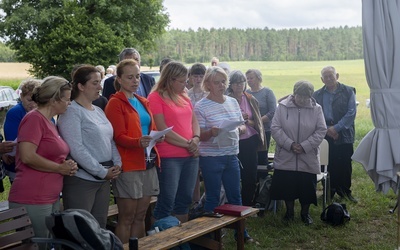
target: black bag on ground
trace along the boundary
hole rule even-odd
[[[349,221],[350,221],[350,215],[346,208],[346,204],[340,204],[335,202],[330,205],[324,209],[324,210],[321,214],[321,220],[325,222],[334,226],[342,225]]]
[[[68,209],[61,212],[52,213],[50,216],[46,216],[46,225],[54,238],[68,240],[80,245],[83,249],[92,250],[123,250],[123,245],[119,239],[110,231],[100,227],[96,219],[88,211],[81,209]]]
[[[266,209],[264,210],[270,211],[279,210],[282,205],[282,201],[277,201],[271,200],[270,193],[270,189],[272,181],[272,175],[269,174],[264,177],[259,178],[258,190],[256,195],[255,202],[260,205],[257,207],[261,210]]]

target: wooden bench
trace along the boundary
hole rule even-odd
[[[25,207],[17,207],[19,208],[7,209],[0,212],[0,249],[38,249],[38,244],[45,246],[45,244],[53,244],[63,246],[67,246],[71,249],[82,250],[84,249],[72,242],[66,240],[47,238],[42,238],[34,237],[34,233],[30,218]]]
[[[151,225],[151,220],[152,212],[155,206],[155,204],[157,200],[157,196],[152,196],[151,199],[149,207],[147,210],[145,221],[145,226],[147,232],[150,229]],[[108,214],[108,218],[119,215],[118,214],[118,209],[117,204],[113,204],[109,206]],[[106,227],[111,230],[115,229],[115,223],[107,223],[110,224]]]
[[[165,249],[169,249],[187,242],[189,242],[211,249],[222,249],[221,234],[221,229],[226,227],[236,229],[237,231],[237,249],[242,250],[244,249],[244,239],[245,219],[257,213],[259,210],[255,208],[252,208],[251,212],[244,216],[238,217],[226,215],[220,218],[206,217],[200,217],[182,224],[179,226],[170,228],[164,231],[145,237],[138,239],[138,249],[154,250]],[[215,239],[204,237],[207,233],[215,232]],[[129,243],[124,244],[124,249],[129,250]]]

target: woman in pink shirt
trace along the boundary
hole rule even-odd
[[[66,175],[74,176],[77,170],[77,166],[75,162],[71,160],[65,160],[69,152],[69,147],[62,139],[59,134],[55,125],[52,121],[53,117],[66,111],[67,108],[70,103],[71,87],[70,83],[63,78],[53,76],[49,76],[43,80],[42,85],[37,87],[33,90],[32,99],[37,103],[38,107],[25,115],[19,127],[18,134],[18,146],[16,156],[16,176],[10,191],[9,198],[9,204],[10,208],[25,206],[32,222],[34,232],[36,237],[48,237],[48,231],[45,224],[45,217],[55,211],[59,209],[59,197],[63,184],[63,176]]]
[[[239,70],[234,70],[229,75],[229,80],[228,95],[235,98],[239,104],[246,127],[246,130],[242,133],[240,133],[239,148],[239,152],[238,157],[242,165],[241,172],[241,179],[242,187],[241,191],[242,199],[242,204],[246,206],[253,206],[255,201],[253,201],[256,191],[258,156],[258,151],[266,150],[266,143],[264,128],[262,122],[257,100],[250,94],[245,91],[247,87],[247,80],[245,75]]]
[[[164,66],[159,80],[154,90],[148,97],[151,111],[158,130],[160,131],[172,126],[172,131],[166,134],[165,141],[156,145],[161,159],[161,170],[158,169],[158,173],[160,190],[157,203],[153,214],[155,219],[161,219],[170,215],[174,215],[182,222],[188,221],[188,216],[189,208],[192,202],[192,197],[197,177],[199,160],[198,155],[198,145],[200,138],[200,129],[196,118],[194,114],[191,102],[185,91],[186,82],[188,74],[187,68],[181,63],[173,61]]]

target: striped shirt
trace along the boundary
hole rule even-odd
[[[200,127],[202,129],[208,130],[215,126],[219,126],[223,120],[238,121],[243,121],[243,119],[239,105],[235,99],[225,95],[226,100],[222,104],[212,101],[207,98],[204,98],[197,103],[194,110]],[[235,155],[239,153],[239,137],[238,130],[236,129],[218,137],[218,142],[216,142],[215,137],[211,137],[209,140],[200,142],[199,147],[200,156],[214,156]]]

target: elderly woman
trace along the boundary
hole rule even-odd
[[[204,207],[205,212],[212,212],[219,203],[221,186],[224,185],[228,203],[236,205],[242,205],[240,186],[240,172],[239,161],[237,155],[239,152],[239,136],[246,133],[247,127],[243,124],[230,131],[224,131],[219,125],[225,121],[231,121],[244,122],[239,104],[234,98],[224,95],[228,81],[227,75],[223,69],[217,66],[207,68],[203,83],[203,88],[209,92],[208,96],[199,101],[195,108],[196,117],[198,119],[201,132],[201,142],[199,146],[200,160],[200,166],[204,180],[206,195]],[[252,241],[246,230],[245,235],[246,242]]]
[[[99,70],[90,65],[83,65],[76,69],[73,74],[71,100],[73,100],[70,106],[65,113],[60,116],[58,120],[58,126],[61,137],[66,141],[70,149],[70,156],[77,162],[79,169],[75,176],[65,176],[63,188],[63,204],[65,209],[84,209],[91,213],[99,223],[102,228],[106,228],[107,217],[109,204],[110,190],[109,180],[117,178],[120,172],[121,160],[120,156],[113,140],[113,128],[102,110],[91,103],[98,98],[101,90],[101,76]]]
[[[261,72],[257,69],[250,69],[246,71],[246,76],[248,84],[250,88],[246,91],[254,96],[258,101],[261,117],[264,127],[265,134],[266,140],[266,150],[260,151],[258,153],[258,163],[264,165],[268,164],[268,151],[270,143],[271,135],[271,122],[275,112],[276,108],[276,99],[274,94],[272,90],[267,87],[262,87],[262,76]]]
[[[77,164],[72,160],[65,160],[70,150],[67,144],[60,136],[56,127],[52,121],[53,116],[60,114],[65,112],[70,103],[71,89],[70,83],[64,78],[53,76],[49,76],[44,79],[42,84],[34,89],[32,95],[32,100],[39,106],[24,116],[20,124],[18,132],[18,146],[16,156],[16,176],[10,190],[9,199],[9,206],[12,208],[23,206],[26,208],[32,222],[35,236],[40,237],[48,237],[48,231],[45,224],[45,217],[55,211],[59,210],[59,197],[63,184],[63,176],[74,176],[77,170]]]
[[[156,169],[159,164],[159,157],[155,149],[153,159],[146,155],[145,149],[153,138],[149,136],[150,131],[156,130],[156,128],[152,114],[149,107],[149,102],[144,98],[135,93],[139,87],[140,77],[140,70],[138,62],[132,59],[124,59],[117,66],[117,75],[114,83],[117,93],[112,95],[106,108],[105,112],[114,129],[114,139],[116,143],[122,159],[122,167],[123,171],[117,179],[113,181],[113,189],[119,211],[118,222],[115,230],[116,234],[123,243],[127,243],[130,237],[135,237],[139,238],[145,236],[145,220],[146,212],[150,204],[151,196],[158,195],[159,191],[159,186]],[[157,141],[162,142],[163,138]]]
[[[171,131],[166,134],[165,142],[159,144],[158,148],[161,158],[161,170],[159,173],[160,193],[155,207],[153,217],[158,220],[173,214],[182,222],[187,222],[189,209],[192,202],[192,196],[194,191],[198,170],[198,145],[200,138],[200,131],[197,120],[194,114],[191,102],[185,91],[185,87],[188,73],[187,69],[182,63],[173,61],[164,66],[159,80],[155,88],[148,98],[155,122],[158,130],[163,130],[169,127],[173,127]]]
[[[17,138],[18,132],[18,128],[23,117],[30,111],[37,107],[36,103],[32,99],[32,95],[33,89],[41,84],[41,80],[35,79],[29,79],[22,82],[21,87],[20,102],[12,108],[7,112],[3,128],[6,141],[13,141]],[[12,183],[15,177],[15,157],[8,154],[3,154],[2,157],[4,167],[9,178],[10,183]]]
[[[304,81],[295,82],[293,94],[281,99],[272,122],[271,128],[272,136],[276,142],[276,148],[274,160],[274,173],[271,186],[271,200],[284,200],[286,205],[286,213],[284,217],[285,222],[294,220],[294,200],[299,199],[301,206],[301,220],[307,225],[312,224],[314,220],[310,217],[309,210],[310,204],[317,205],[316,188],[316,175],[320,173],[319,150],[319,146],[324,138],[327,130],[321,106],[316,103],[312,96],[314,88],[310,82]]]
[[[240,135],[239,146],[239,152],[238,157],[242,165],[241,172],[241,182],[242,186],[241,193],[243,205],[250,206],[254,206],[253,201],[256,190],[258,157],[257,152],[266,150],[264,127],[263,126],[257,100],[250,94],[245,92],[247,85],[245,76],[241,71],[235,70],[229,74],[229,86],[227,91],[228,95],[236,99],[239,104],[244,121],[245,119],[246,132]]]

